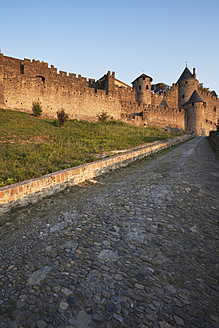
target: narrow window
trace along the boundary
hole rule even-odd
[[[188,82],[189,81],[184,82],[187,84]]]
[[[20,65],[20,74],[24,74],[24,66],[21,62]]]
[[[141,85],[139,85],[139,90],[141,90]]]
[[[182,96],[183,100],[185,96],[184,97],[184,93]]]
[[[192,102],[192,106],[194,106],[194,102]]]
[[[143,77],[143,80],[145,80],[145,77]]]
[[[216,112],[216,107],[214,107],[214,111]]]
[[[206,119],[206,124],[208,121],[208,119]]]
[[[146,87],[147,91],[149,88],[147,84]]]

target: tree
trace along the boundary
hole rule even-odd
[[[63,127],[68,118],[67,112],[66,114],[65,111],[62,109],[61,111],[57,111],[57,113],[58,123],[59,127]]]
[[[207,95],[210,91],[209,92],[209,88],[204,87],[203,84],[203,83],[199,83],[198,85],[198,89],[201,91],[203,91],[207,93]]]
[[[217,92],[216,94],[215,90],[211,90],[213,91],[210,91],[210,94],[216,97],[218,97]]]
[[[205,87],[204,88],[203,83],[199,83],[198,85],[198,89],[201,91],[206,92],[208,94],[218,97],[217,92],[216,94],[215,90],[208,90],[210,89]]]
[[[164,92],[164,93],[172,88],[168,85],[162,82],[159,83],[155,84],[153,84],[151,85],[151,89],[152,91],[156,91],[161,93]]]
[[[42,108],[39,102],[37,101],[35,102],[33,102],[32,106],[32,110],[35,116],[38,117],[41,115],[42,115]]]

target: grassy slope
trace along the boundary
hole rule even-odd
[[[69,120],[63,128],[59,128],[54,120],[37,118],[25,113],[0,109],[0,186],[2,186],[39,176],[52,172],[71,167],[95,160],[95,154],[106,152],[117,149],[124,149],[160,139],[170,138],[176,135],[171,134],[160,130],[156,128],[142,128],[133,126],[120,122],[96,123],[91,123],[83,121]]]

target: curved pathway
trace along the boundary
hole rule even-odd
[[[217,315],[218,297],[218,228],[217,224],[218,212],[218,172],[219,164],[215,152],[210,148],[207,138],[196,137],[183,145],[139,161],[129,166],[99,177],[97,183],[74,187],[23,209],[17,209],[1,218],[0,223],[0,327],[61,327],[84,328],[121,327],[147,327],[160,328],[181,327],[194,328],[198,327],[211,328],[218,327]]]

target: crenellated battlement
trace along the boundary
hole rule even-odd
[[[198,90],[198,91],[200,95],[209,98],[207,99],[212,99],[217,101],[218,99],[218,97],[212,94],[210,94],[210,93],[203,90]]]
[[[187,112],[183,110],[183,105],[191,95],[198,80],[191,78],[187,82],[183,73],[180,78],[184,83],[173,83],[170,89],[164,92],[155,91],[151,92],[151,84],[152,78],[143,74],[133,81],[133,87],[117,79],[114,71],[109,71],[98,80],[60,70],[46,62],[33,59],[18,59],[5,56],[0,52],[0,107],[31,112],[32,104],[35,101],[39,101],[42,107],[44,116],[55,118],[58,110],[64,109],[71,118],[82,120],[96,121],[98,116],[103,112],[107,112],[110,119],[122,119],[133,124],[158,126],[164,128],[172,127],[182,129],[187,129]],[[208,133],[209,129],[216,126],[219,121],[219,102],[218,98],[203,91],[199,91],[200,95],[203,100],[203,120],[201,124],[204,133]],[[191,75],[186,67],[187,73]]]
[[[4,65],[4,74],[8,76],[9,78],[15,75],[18,76],[22,73],[24,79],[26,77],[34,77],[34,74],[44,76],[46,80],[50,79],[49,83],[52,82],[56,79],[62,79],[66,81],[73,81],[88,86],[89,83],[93,83],[93,79],[88,79],[78,74],[78,76],[74,73],[68,73],[62,70],[58,71],[52,64],[49,68],[48,62],[40,61],[35,59],[29,60],[31,59],[24,58],[23,60],[5,56],[2,54],[0,54],[0,65]],[[22,72],[20,71],[22,66]]]
[[[156,105],[158,106],[154,105],[148,105],[148,107],[144,110],[148,112],[150,111],[155,112],[168,113],[172,115],[172,114],[176,115],[175,114],[183,115],[181,113],[185,112],[183,111],[185,110],[181,110],[177,107],[169,107],[169,106],[165,108],[162,106]]]

